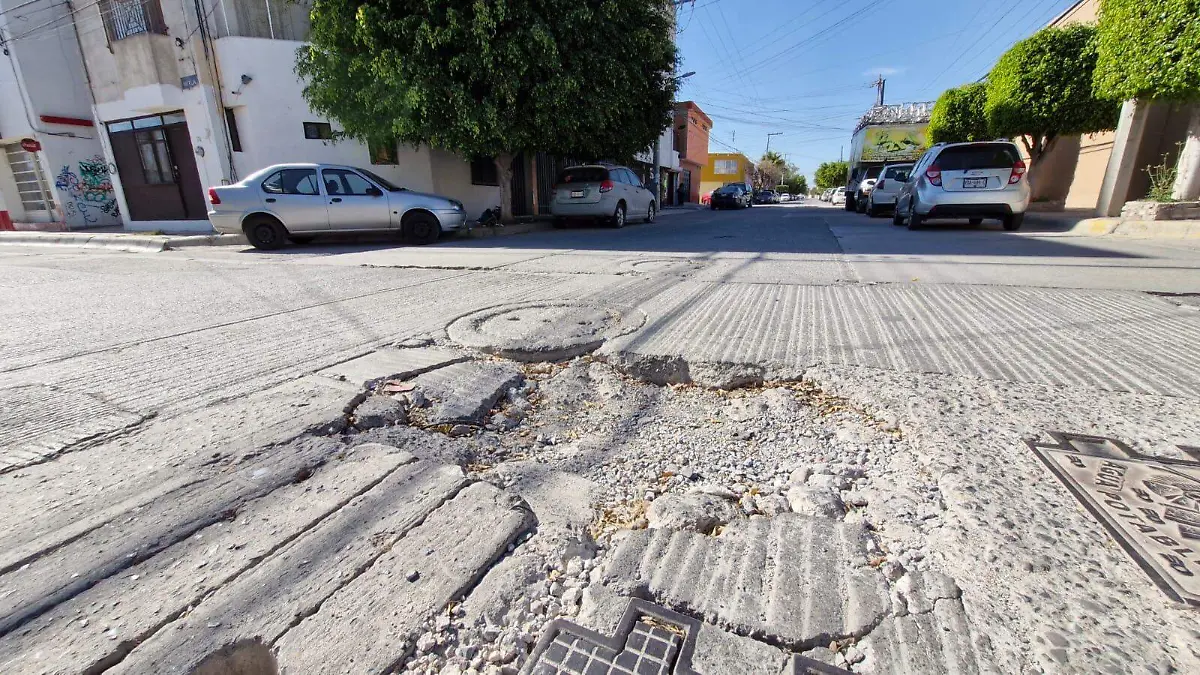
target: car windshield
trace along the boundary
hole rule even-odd
[[[731,185],[722,187],[716,190],[716,194],[724,195],[728,195],[737,194],[743,191],[740,186]]]
[[[1010,169],[1019,158],[1013,146],[1006,144],[982,144],[961,146],[947,148],[940,153],[935,162],[942,171],[964,171],[978,169]]]
[[[866,170],[866,172],[863,179],[874,179],[878,178],[881,172],[883,167],[871,167]]]
[[[570,183],[601,182],[609,179],[608,170],[603,167],[575,167],[564,170],[559,177],[559,183]]]
[[[392,192],[404,191],[406,189],[398,186],[370,171],[364,169],[356,168],[357,171],[361,172],[386,190]]]
[[[902,181],[906,180],[913,166],[894,166],[892,167],[888,167],[884,174],[884,179],[890,179]]]

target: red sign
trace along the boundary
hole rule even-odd
[[[27,138],[22,140],[20,144],[23,150],[30,152],[36,152],[42,149],[40,142],[35,139]]]

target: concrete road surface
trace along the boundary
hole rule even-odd
[[[684,213],[623,229],[575,228],[409,249],[388,239],[331,239],[269,253],[234,247],[143,253],[0,247],[0,398],[7,414],[0,428],[0,550],[0,672],[218,672],[233,661],[271,668],[488,672],[553,663],[557,618],[619,641],[629,598],[648,599],[684,625],[671,668],[736,673],[749,660],[781,673],[802,657],[854,672],[1163,672],[1199,670],[1200,505],[1200,277],[1200,246],[1181,241],[1067,236],[1031,216],[1020,233],[948,223],[920,231],[811,203]]]

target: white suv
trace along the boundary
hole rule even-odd
[[[1015,231],[1021,227],[1030,199],[1030,187],[1026,174],[1027,168],[1015,144],[1008,141],[994,141],[935,145],[920,158],[897,196],[893,223],[897,225],[907,224],[909,229],[919,229],[926,220],[934,218],[968,218],[971,224],[980,224],[984,218],[1001,219],[1005,230]]]

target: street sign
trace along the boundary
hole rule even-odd
[[[31,138],[21,139],[20,145],[24,151],[31,152],[35,152],[40,151],[42,147],[39,141]]]

